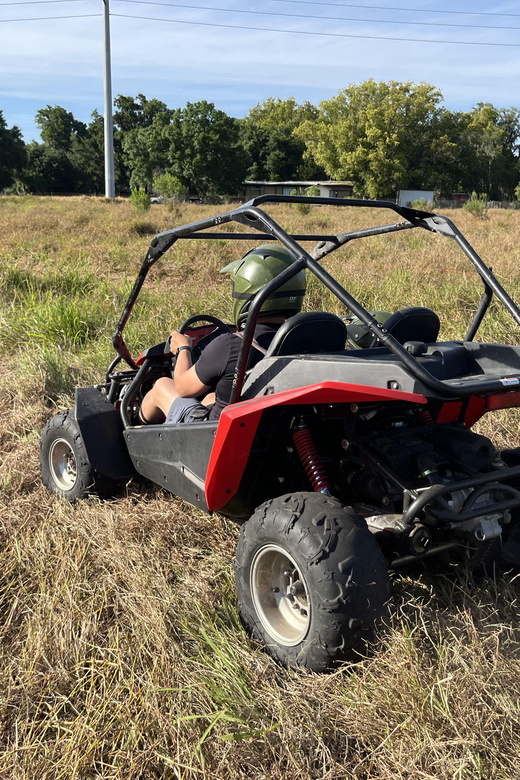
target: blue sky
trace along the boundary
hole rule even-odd
[[[110,0],[111,17],[113,94],[136,95],[159,98],[172,108],[205,98],[232,116],[244,116],[251,107],[271,96],[320,103],[351,83],[358,83],[366,79],[429,82],[439,87],[450,110],[467,109],[479,101],[491,102],[500,107],[520,106],[520,2],[491,3],[481,0],[369,0],[368,5],[359,0],[303,0],[265,0],[260,4],[247,0],[162,0],[157,4]],[[101,14],[103,0],[77,0],[31,3],[0,0],[0,107],[9,126],[18,125],[26,141],[40,138],[33,120],[37,109],[49,104],[62,106],[87,123],[94,108],[103,113],[103,21],[101,16],[30,21],[36,17]],[[502,43],[510,47],[462,45],[462,41]],[[199,23],[253,27],[257,30],[206,26]],[[380,40],[391,37],[423,39],[418,41]],[[259,28],[295,31],[271,32]]]

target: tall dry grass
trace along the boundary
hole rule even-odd
[[[236,612],[231,567],[238,528],[221,516],[209,517],[147,483],[130,484],[114,501],[85,500],[72,507],[46,494],[38,475],[38,440],[45,421],[57,408],[70,406],[74,386],[98,382],[112,356],[110,337],[152,234],[171,226],[172,214],[157,205],[140,221],[127,204],[91,199],[0,198],[0,612],[0,778],[5,780],[191,778],[415,780],[433,778],[449,780],[507,780],[520,777],[520,589],[514,572],[499,572],[475,579],[468,572],[432,561],[427,569],[394,574],[394,604],[372,656],[327,676],[306,675],[277,667],[243,632]],[[443,337],[461,336],[482,291],[452,241],[415,231],[346,247],[325,263],[370,308],[393,310],[407,304],[428,305],[440,313]],[[173,324],[199,310],[230,318],[229,284],[218,270],[250,246],[230,242],[181,242],[154,269],[127,332],[132,352],[163,338]],[[520,213],[495,211],[486,222],[458,212],[455,221],[519,301]],[[315,208],[306,217],[279,205],[270,211],[292,231],[342,231],[367,222],[368,210],[337,218],[330,208]],[[501,446],[519,445],[518,417],[502,412],[480,426]],[[484,330],[484,338],[518,342],[518,329],[495,307]],[[337,308],[312,282],[307,308]],[[190,222],[212,212],[212,207],[186,206],[176,220]]]

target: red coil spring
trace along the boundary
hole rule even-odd
[[[422,423],[426,426],[433,425],[433,420],[429,411],[427,410],[423,410],[419,412],[419,417]]]
[[[308,428],[302,428],[293,433],[293,440],[307,475],[315,492],[319,492],[332,487],[328,477],[325,469],[320,459],[311,434]]]

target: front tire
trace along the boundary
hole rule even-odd
[[[72,503],[93,493],[104,499],[114,491],[116,482],[96,471],[90,463],[81,432],[71,409],[57,414],[48,421],[40,439],[40,467],[42,480],[47,489]]]
[[[276,660],[287,666],[299,666],[315,672],[325,671],[345,660],[358,660],[372,634],[375,623],[383,615],[389,596],[389,580],[387,566],[377,543],[361,517],[336,499],[317,493],[296,493],[277,498],[262,504],[242,527],[235,560],[235,574],[239,611],[246,626]]]

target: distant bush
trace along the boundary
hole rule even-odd
[[[138,187],[132,189],[130,199],[130,201],[135,208],[139,212],[144,212],[148,210],[151,206],[151,202],[150,197],[144,188],[136,188]]]
[[[410,207],[417,210],[426,211],[432,211],[433,205],[431,201],[427,201],[424,197],[417,199],[410,202]]]
[[[182,201],[186,200],[188,194],[188,190],[177,177],[168,172],[156,177],[153,181],[153,189],[158,195],[162,196],[166,205],[170,200],[178,201]]]
[[[312,186],[306,189],[300,188],[292,190],[290,194],[294,196],[312,197],[320,195],[320,191],[318,187]],[[310,212],[311,208],[311,204],[301,203],[294,204],[294,205],[297,212],[302,215],[306,215]]]
[[[483,193],[477,194],[476,192],[472,192],[470,199],[464,204],[464,209],[470,213],[475,217],[479,219],[483,219],[487,212],[487,201],[488,199],[487,194]]]

